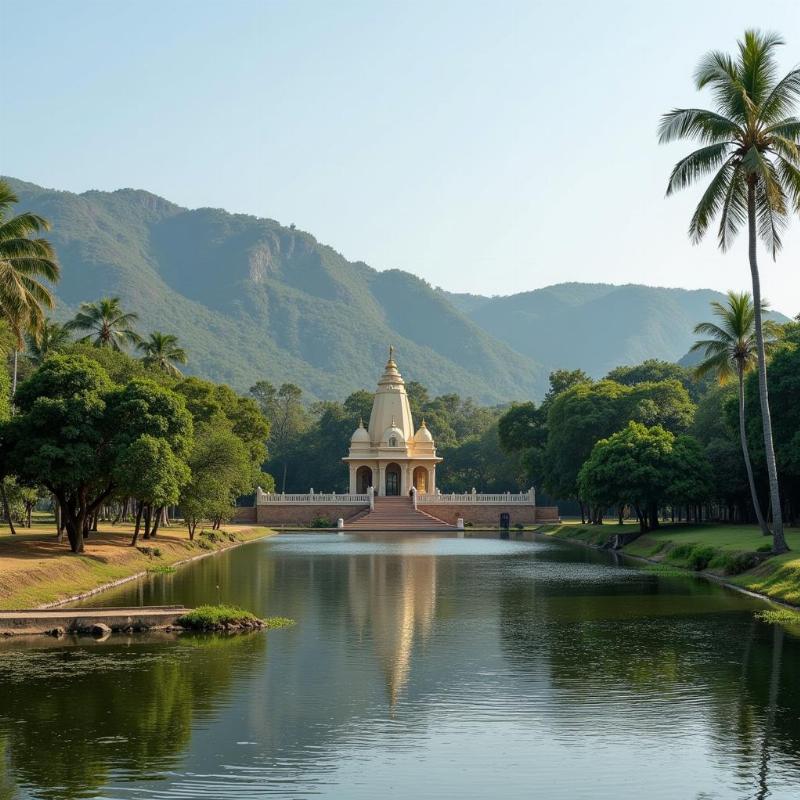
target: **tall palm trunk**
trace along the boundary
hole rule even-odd
[[[14,398],[16,392],[18,377],[18,351],[16,346],[14,350],[13,365],[13,377],[12,382],[11,397]]]
[[[757,257],[755,181],[752,177],[748,181],[748,214],[749,258],[752,280],[755,332],[758,360],[758,380],[766,463],[769,483],[773,529],[773,553],[783,553],[789,549],[784,536],[777,469],[774,448],[768,395],[766,361],[762,321],[762,305]]]
[[[753,505],[758,524],[764,536],[770,536],[771,532],[764,519],[761,509],[755,485],[747,440],[745,420],[744,379],[742,364],[737,363],[738,379],[739,421],[740,439],[748,480]]]

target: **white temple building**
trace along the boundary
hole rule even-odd
[[[372,485],[377,496],[393,496],[408,495],[413,485],[418,494],[436,493],[436,464],[441,462],[443,458],[437,457],[434,440],[423,419],[419,428],[415,431],[405,384],[393,358],[393,348],[390,347],[389,358],[375,394],[368,427],[364,429],[363,420],[352,436],[348,456],[342,459],[349,465],[350,494],[365,494]]]

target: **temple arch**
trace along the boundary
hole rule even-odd
[[[396,463],[392,462],[385,467],[385,496],[399,496],[401,492],[401,471],[400,466]]]
[[[363,465],[356,470],[356,491],[360,494],[367,494],[369,487],[373,486],[373,474],[372,470],[369,466]]]
[[[428,469],[423,466],[416,466],[413,471],[413,485],[418,494],[426,494],[429,489]]]

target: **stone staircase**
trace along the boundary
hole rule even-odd
[[[456,528],[418,509],[414,509],[412,500],[408,497],[374,497],[374,510],[367,511],[345,522],[345,530],[380,531],[450,531]]]

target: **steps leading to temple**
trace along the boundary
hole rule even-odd
[[[448,524],[437,518],[418,509],[414,510],[411,498],[401,497],[374,497],[374,509],[353,518],[345,523],[345,530],[385,531],[410,531],[417,530],[422,531],[455,530],[454,526]]]

